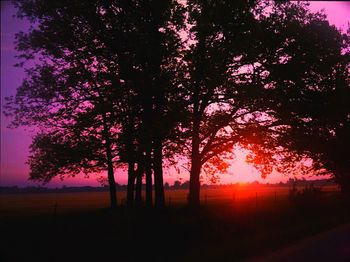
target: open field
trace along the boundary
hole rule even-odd
[[[128,209],[120,205],[125,195],[123,191],[119,193],[119,208],[113,212],[107,209],[108,203],[108,192],[90,193],[77,193],[1,195],[1,204],[0,232],[3,242],[0,257],[1,261],[142,261],[243,261],[252,257],[267,255],[279,249],[326,230],[350,222],[350,211],[347,200],[334,188],[325,187],[321,196],[313,201],[305,201],[305,205],[299,205],[288,198],[289,187],[249,187],[244,186],[235,188],[205,189],[202,193],[203,207],[194,211],[185,206],[187,190],[172,190],[166,192],[167,203],[171,207],[160,211],[142,208],[138,209]],[[57,202],[56,212],[53,211]]]
[[[109,196],[108,192],[78,192],[74,193],[50,193],[0,194],[0,215],[34,215],[83,211],[89,211],[108,207],[109,203]],[[229,204],[237,208],[247,209],[248,208],[256,208],[261,209],[270,208],[276,205],[281,205],[288,204],[288,196],[290,188],[285,186],[231,186],[216,188],[204,188],[201,192],[202,205],[215,205],[219,203]],[[181,206],[186,204],[188,189],[179,189],[177,190],[166,190],[166,206]],[[325,186],[321,188],[324,194],[339,193],[337,186]],[[118,193],[118,202],[119,206],[125,205],[126,191]],[[301,189],[305,187],[298,187]]]

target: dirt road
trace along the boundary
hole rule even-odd
[[[262,257],[257,257],[246,261],[249,262],[275,262],[279,261],[284,262],[323,261],[329,261],[333,262],[340,261],[350,261],[350,224],[346,224],[341,226],[306,239],[277,251],[272,254]]]

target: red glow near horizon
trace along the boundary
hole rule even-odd
[[[31,141],[31,134],[22,128],[13,130],[6,128],[10,120],[1,115],[1,149],[0,186],[18,185],[21,186],[34,185],[34,183],[27,181],[29,169],[25,163],[28,155],[28,148]],[[21,82],[24,77],[23,69],[12,67],[16,63],[14,45],[14,33],[21,31],[26,31],[29,26],[28,22],[19,20],[11,16],[16,12],[14,8],[10,3],[5,1],[1,3],[1,103],[4,104],[4,97],[14,95],[17,87]],[[249,182],[258,181],[264,183],[274,183],[288,180],[289,176],[284,176],[278,173],[274,172],[265,179],[262,179],[258,172],[251,166],[245,162],[245,153],[239,150],[234,152],[236,153],[236,159],[232,160],[232,164],[227,173],[220,177],[220,183],[226,183]],[[350,20],[350,2],[324,1],[314,1],[310,3],[310,9],[313,11],[324,9],[330,22],[343,30],[345,30]],[[57,178],[47,185],[53,187],[64,185],[71,186],[81,186],[85,185],[98,186],[97,177],[93,175],[85,179],[83,175],[75,178],[68,178],[63,181]],[[188,180],[188,172],[183,171],[180,175],[170,170],[165,170],[165,181],[171,184],[176,180],[184,181]],[[116,170],[116,181],[121,184],[126,184],[126,172],[121,170]],[[204,179],[204,183],[208,182]]]

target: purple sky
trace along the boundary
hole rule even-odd
[[[19,185],[19,186],[34,185],[34,183],[27,181],[29,169],[25,163],[28,155],[28,150],[31,140],[31,132],[22,128],[18,129],[9,129],[5,127],[9,124],[9,119],[5,118],[1,113],[1,153],[0,186]],[[16,63],[14,45],[14,36],[16,32],[28,30],[29,24],[26,22],[13,17],[15,10],[8,1],[1,1],[1,104],[3,107],[4,101],[4,97],[14,95],[24,76],[23,69],[12,66]],[[245,163],[243,153],[238,152],[237,159],[232,162],[232,166],[227,174],[221,178],[221,182],[226,183],[233,183],[241,181],[247,182],[256,180],[264,182],[275,182],[288,179],[286,177],[276,173],[271,174],[267,179],[262,180],[256,170]],[[310,5],[311,10],[317,10],[324,9],[330,22],[340,28],[345,29],[350,20],[350,2],[324,1],[313,1]],[[48,186],[74,185],[98,185],[94,176],[87,179],[81,177],[62,181],[57,179],[51,182]],[[180,175],[167,169],[165,173],[165,180],[171,183],[178,177],[184,179],[188,179],[188,175],[184,173]],[[116,175],[117,182],[122,183],[126,183],[126,177],[123,171],[118,171]]]

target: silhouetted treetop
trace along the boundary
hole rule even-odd
[[[38,130],[31,146],[31,155],[28,161],[31,168],[30,178],[47,182],[55,176],[96,173],[106,169],[110,188],[112,206],[116,205],[114,170],[125,166],[128,170],[128,203],[141,202],[142,178],[146,177],[146,204],[152,206],[152,186],[154,181],[156,207],[164,207],[163,167],[187,158],[190,169],[189,200],[193,206],[199,206],[200,182],[204,173],[215,183],[228,168],[236,147],[243,147],[251,151],[248,160],[265,176],[277,168],[281,171],[291,170],[307,159],[313,159],[313,168],[331,173],[349,189],[349,153],[349,33],[342,33],[327,21],[324,13],[312,13],[304,2],[197,0],[182,2],[171,0],[123,0],[71,1],[20,0],[14,1],[19,17],[29,19],[32,26],[29,31],[17,33],[18,66],[26,68],[26,76],[14,97],[7,98],[6,113],[13,116],[12,127],[32,126]]]

